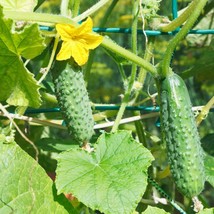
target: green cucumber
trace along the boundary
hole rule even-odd
[[[198,195],[203,190],[204,186],[205,179],[204,162],[204,158],[196,123],[192,109],[192,105],[190,99],[188,91],[184,82],[181,77],[176,74],[171,72],[166,78],[160,81],[160,103],[161,111],[162,129],[163,139],[166,143],[168,160],[170,166],[170,170],[175,182],[178,189],[182,193],[186,196],[191,198]]]
[[[67,61],[56,61],[52,70],[52,74],[54,83],[56,96],[65,122],[68,128],[70,135],[76,140],[81,143],[88,142],[94,133],[94,122],[88,93],[86,89],[83,75],[81,67],[74,63],[70,63]]]

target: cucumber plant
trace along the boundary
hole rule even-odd
[[[168,169],[160,175],[159,170],[166,163],[162,155],[158,156],[162,151],[153,136],[146,133],[141,123],[137,121],[134,126],[122,126],[126,129],[132,129],[138,141],[131,136],[130,132],[118,131],[121,120],[125,116],[125,109],[131,105],[141,105],[148,97],[143,100],[144,95],[141,89],[148,82],[146,78],[148,72],[155,78],[160,78],[160,89],[163,132],[163,137],[166,142],[171,171],[179,190],[188,197],[194,199],[202,191],[205,179],[203,155],[187,89],[182,79],[169,70],[170,60],[177,45],[192,28],[194,23],[208,0],[193,0],[184,13],[167,25],[159,29],[164,32],[173,31],[183,25],[168,43],[168,47],[160,53],[165,53],[158,65],[153,64],[153,47],[165,47],[165,42],[158,45],[149,39],[143,59],[138,53],[144,52],[138,42],[139,22],[139,17],[141,18],[143,31],[145,36],[144,24],[151,26],[148,20],[154,17],[161,23],[163,17],[158,16],[157,12],[161,1],[146,1],[138,0],[134,1],[101,0],[81,14],[80,0],[71,2],[62,0],[60,5],[61,15],[49,14],[33,12],[38,7],[27,9],[20,1],[9,9],[7,4],[2,2],[4,14],[0,6],[0,20],[1,24],[0,45],[3,52],[0,63],[2,80],[0,98],[9,112],[13,106],[19,106],[21,110],[28,107],[38,108],[44,100],[50,101],[49,87],[43,87],[48,96],[40,96],[39,89],[41,83],[48,83],[43,81],[51,68],[57,99],[66,124],[70,133],[74,139],[83,145],[82,149],[72,148],[56,136],[52,139],[52,131],[49,139],[43,139],[37,144],[38,139],[49,133],[42,129],[42,133],[32,137],[41,152],[41,155],[45,154],[48,159],[56,157],[55,152],[63,152],[57,157],[58,164],[46,162],[43,166],[48,173],[57,168],[56,185],[57,193],[70,193],[78,199],[82,208],[75,207],[78,213],[84,212],[93,213],[97,211],[108,213],[133,213],[139,200],[140,203],[136,211],[144,213],[145,204],[150,204],[153,199],[164,203],[166,199],[181,213],[185,214],[190,208],[190,200],[186,199],[182,207],[162,190],[158,184],[149,177],[148,181],[162,194],[165,199],[158,199],[155,194],[144,194],[147,184],[146,180],[148,168],[152,159],[150,154],[139,142],[150,148],[147,142],[147,136],[151,137],[154,147],[151,151],[157,158],[152,170],[154,178],[162,179],[168,176]],[[84,72],[87,81],[93,61],[89,51],[96,48],[99,44],[112,53],[120,71],[125,87],[120,107],[111,133],[101,135],[90,151],[84,144],[88,142],[93,134],[94,123],[88,95],[84,82],[81,66],[86,65]],[[120,17],[125,13],[111,13],[117,2],[125,9],[128,4],[133,6],[132,17],[128,15],[123,18],[130,20],[132,18],[131,35],[131,51],[119,45],[107,36],[101,36],[95,33],[92,20],[88,17],[95,13],[99,8],[109,3],[104,16],[100,19],[104,10],[98,16],[92,15],[98,27],[103,28],[110,17],[115,24],[115,18]],[[20,172],[20,161],[25,163],[29,160],[18,148],[12,157],[10,152],[15,145],[11,140],[11,136],[0,133],[0,141],[1,150],[0,159],[3,165],[0,175],[6,181],[15,180],[19,183],[21,176],[16,177]],[[33,195],[33,201],[23,201],[24,208],[40,203],[39,209],[44,206],[44,199],[37,198],[38,182],[31,182],[34,176],[28,176],[34,173],[37,162],[29,163],[30,173],[25,172],[28,177],[22,180],[26,185],[26,191]],[[5,117],[28,121],[33,129],[30,133],[35,133],[38,127],[32,127],[36,123],[52,127],[63,128],[51,120],[42,121],[44,115],[37,119],[26,116],[12,115],[1,110],[0,114]],[[0,210],[13,209],[21,212],[14,203],[14,195],[10,188],[0,185],[3,194],[0,200]],[[113,120],[112,115],[107,111],[98,116],[104,122],[104,118]],[[148,116],[141,117],[140,113],[134,112],[135,117],[124,121],[140,120]],[[60,36],[64,50],[57,53],[57,48]],[[23,25],[23,29],[16,27],[17,20],[28,22]],[[98,63],[105,61],[106,56],[102,56],[99,51]],[[41,193],[47,184],[46,179],[38,186],[42,187]],[[12,130],[7,121],[2,120],[2,127],[8,124],[8,129]],[[41,114],[42,109],[32,109],[33,113]],[[131,70],[128,73],[127,61],[132,63]],[[41,54],[45,47],[44,42],[48,47],[46,53]],[[59,56],[57,60],[52,67],[55,54]],[[92,6],[85,0],[84,7]],[[97,124],[106,128],[109,124]],[[18,193],[20,189],[18,185],[14,192]],[[56,201],[56,195],[52,195],[52,201]],[[93,98],[95,103],[99,103],[99,99]],[[183,204],[183,198],[179,197],[179,202]],[[43,159],[36,155],[41,164]],[[162,72],[159,77],[159,64]],[[68,212],[77,213],[71,208]],[[209,165],[205,162],[206,172]],[[98,107],[105,107],[100,102]],[[155,208],[151,213],[158,213]],[[149,113],[149,117],[154,117],[155,115]],[[54,46],[51,41],[55,37]],[[48,107],[48,103],[44,103],[44,107]],[[105,188],[107,194],[102,194]],[[39,67],[47,64],[46,68]],[[102,20],[99,27],[98,20]],[[51,55],[47,54],[51,48]],[[76,61],[68,60],[70,57]],[[109,109],[113,106],[107,104]],[[120,199],[115,203],[115,198]],[[32,0],[24,0],[25,3]],[[12,25],[12,19],[16,24]],[[144,203],[141,211],[141,203]],[[49,57],[48,66],[46,61]],[[16,137],[15,141],[21,140]],[[165,206],[158,204],[161,208]],[[109,84],[106,78],[105,83]],[[23,123],[17,124],[23,126]],[[8,166],[12,166],[11,170]]]

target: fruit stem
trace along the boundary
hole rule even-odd
[[[173,21],[166,25],[160,26],[159,30],[163,32],[166,32],[173,31],[177,28],[181,26],[188,18],[192,13],[192,11],[193,11],[195,7],[198,3],[199,0],[193,0],[189,5],[179,17],[173,20]]]

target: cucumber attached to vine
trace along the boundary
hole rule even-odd
[[[70,134],[74,139],[81,143],[88,142],[92,136],[94,132],[93,128],[94,122],[88,93],[86,89],[83,75],[81,67],[74,62],[64,61],[56,61],[54,65],[52,70],[52,74],[54,82],[55,90],[59,105]]]
[[[166,141],[168,158],[172,175],[179,190],[186,196],[192,198],[200,194],[204,187],[205,178],[204,165],[204,158],[196,123],[192,109],[192,106],[188,92],[188,91],[184,82],[176,73],[170,72],[164,79],[160,81],[160,101],[162,120],[162,127],[163,139]]]

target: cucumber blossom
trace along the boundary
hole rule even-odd
[[[86,89],[83,75],[81,67],[76,64],[69,63],[66,61],[56,61],[54,66],[52,70],[52,74],[54,82],[56,96],[63,116],[66,124],[68,128],[70,135],[76,140],[82,143],[89,141],[92,136],[94,132],[93,128],[94,126],[94,122],[88,93]]]
[[[192,109],[192,105],[190,99],[188,91],[184,82],[178,75],[172,72],[165,79],[161,80],[160,87],[160,101],[162,124],[162,129],[163,139],[165,140],[167,149],[167,154],[171,172],[176,184],[177,188],[186,196],[191,198],[198,195],[202,191],[204,187],[205,177],[204,166],[203,153],[198,132],[196,123]]]

